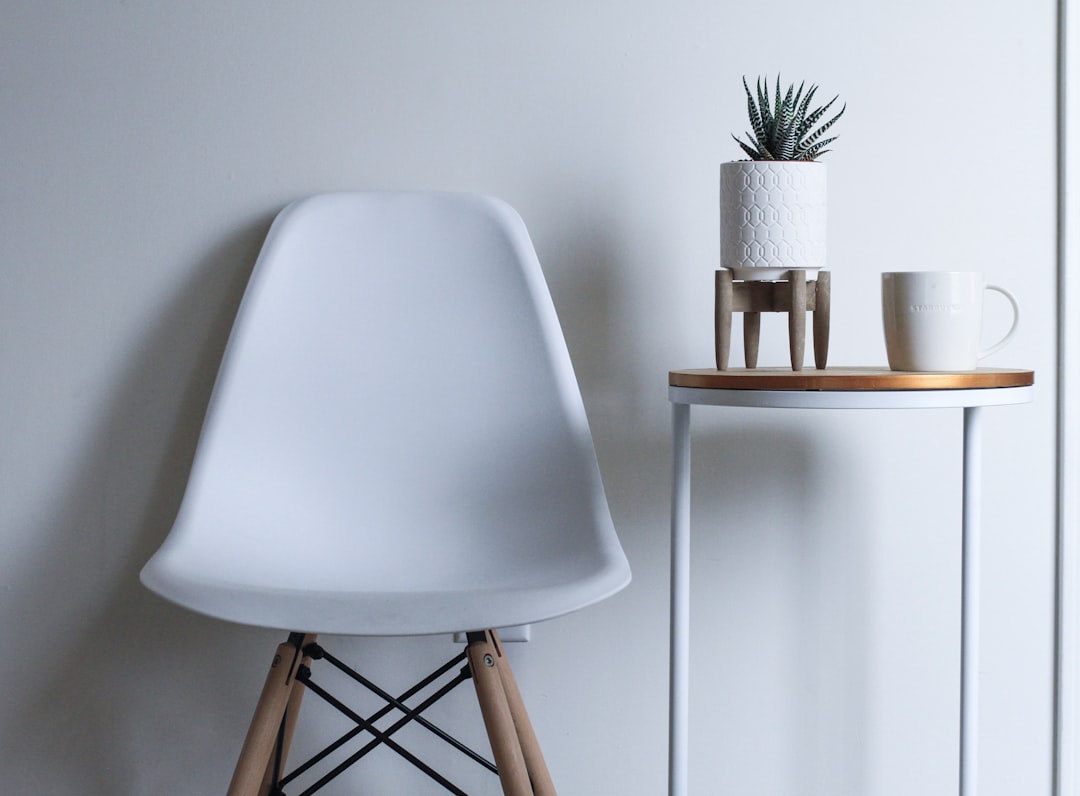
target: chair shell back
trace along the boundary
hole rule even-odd
[[[526,624],[565,613],[605,598],[627,585],[630,571],[612,526],[582,402],[560,327],[525,225],[503,202],[474,194],[402,193],[328,193],[296,202],[282,211],[270,229],[236,318],[213,393],[181,509],[166,542],[141,573],[147,587],[190,609],[232,621],[299,631],[376,635],[420,634]]]

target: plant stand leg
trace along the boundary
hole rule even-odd
[[[731,326],[733,306],[733,280],[732,273],[726,269],[720,269],[715,272],[715,302],[714,313],[716,366],[718,370],[727,370],[729,366],[729,356],[731,336]]]
[[[264,779],[272,758],[283,718],[296,681],[295,676],[301,661],[303,647],[314,641],[315,636],[292,633],[287,641],[278,646],[276,651],[238,760],[228,791],[226,796],[261,796],[268,791],[269,786],[264,790]]]
[[[829,339],[831,300],[831,285],[830,272],[822,271],[817,276],[813,316],[813,327],[815,367],[820,370],[824,370],[827,366]]]
[[[807,291],[806,272],[802,270],[794,270],[790,272],[791,302],[788,309],[789,317],[789,342],[792,371],[802,371],[804,361],[806,321]]]
[[[753,369],[757,367],[759,348],[761,316],[760,312],[747,311],[743,313],[744,345],[744,355],[746,368]]]

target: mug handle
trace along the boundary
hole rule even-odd
[[[1003,338],[985,350],[979,351],[978,356],[979,360],[1003,348],[1013,336],[1017,329],[1019,321],[1019,308],[1018,303],[1011,293],[998,285],[987,284],[984,289],[997,292],[1003,295],[1008,300],[1012,307],[1013,313],[1013,320],[1010,328]]]

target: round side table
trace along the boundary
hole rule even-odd
[[[669,372],[669,397],[673,412],[673,478],[671,520],[671,573],[669,763],[669,796],[687,796],[689,674],[690,546],[690,406],[695,405],[779,408],[862,409],[963,408],[963,459],[960,750],[959,796],[976,796],[979,597],[981,445],[980,411],[984,407],[1030,402],[1035,374],[1029,370],[985,368],[963,373],[910,373],[878,368],[830,368],[797,372],[785,369],[719,370],[708,369],[676,370]]]

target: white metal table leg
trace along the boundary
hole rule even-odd
[[[963,457],[962,562],[961,669],[960,764],[959,789],[960,796],[973,796],[977,793],[978,735],[979,637],[981,495],[981,448],[980,407],[965,407],[964,413]]]
[[[669,685],[669,796],[687,796],[689,673],[689,613],[690,585],[689,581],[690,505],[690,404],[673,403],[673,464],[671,522],[671,595]]]

